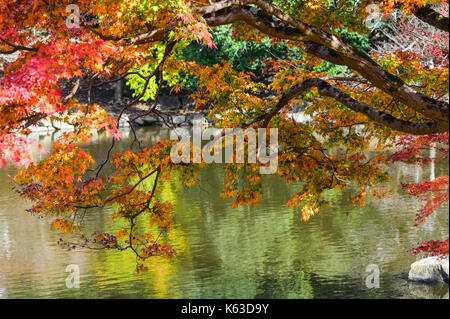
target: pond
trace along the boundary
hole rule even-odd
[[[265,177],[264,182],[266,190],[260,203],[256,206],[231,208],[231,200],[219,197],[222,188],[223,172],[220,166],[212,166],[201,171],[199,185],[187,189],[176,182],[165,184],[161,196],[172,201],[175,208],[175,227],[164,235],[177,251],[178,256],[170,260],[156,257],[149,262],[149,271],[138,276],[135,271],[135,256],[130,252],[82,250],[66,251],[56,244],[61,234],[51,229],[49,220],[31,216],[25,212],[30,203],[20,199],[13,189],[12,178],[19,169],[10,165],[0,169],[0,298],[329,298],[414,298],[430,296],[430,287],[409,283],[406,279],[410,264],[418,258],[408,251],[421,241],[446,238],[448,234],[448,206],[441,208],[422,225],[415,227],[413,220],[421,205],[419,201],[403,193],[399,183],[417,181],[448,173],[448,162],[422,167],[413,165],[397,164],[390,168],[392,182],[386,187],[396,196],[392,199],[368,200],[364,208],[352,208],[347,199],[352,194],[351,189],[341,192],[330,191],[325,195],[331,204],[307,222],[301,222],[299,213],[284,206],[296,189],[295,185],[287,185],[281,178],[271,175]],[[91,211],[84,221],[85,231],[104,230],[110,226],[106,219],[111,213],[111,209]],[[103,159],[111,141],[107,136],[98,136],[86,146],[98,159]],[[78,265],[80,272],[80,288],[66,288],[66,267],[72,264]],[[138,133],[153,140],[168,138],[170,130],[162,128],[142,128]],[[379,287],[367,287],[366,280],[376,266],[380,276]],[[448,296],[448,284],[431,287],[433,297]],[[38,137],[45,150],[50,148],[53,136],[47,135]],[[127,149],[129,142],[126,137],[117,144],[117,151]],[[34,150],[36,160],[43,155]]]

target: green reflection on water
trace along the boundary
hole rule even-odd
[[[15,176],[16,167],[0,168],[0,298],[68,297],[73,298],[345,298],[402,298],[423,297],[415,285],[413,290],[405,279],[410,264],[417,258],[408,251],[420,241],[443,238],[448,235],[448,207],[442,208],[420,227],[413,227],[413,218],[422,203],[402,193],[400,183],[430,178],[430,166],[420,168],[398,164],[390,169],[393,180],[389,187],[395,199],[369,200],[365,208],[351,208],[346,200],[352,190],[342,192],[330,191],[325,194],[331,205],[306,223],[300,222],[299,214],[283,207],[295,190],[295,185],[287,185],[277,176],[264,176],[266,191],[259,206],[230,208],[231,201],[219,197],[224,174],[219,165],[201,170],[199,185],[187,189],[175,180],[165,184],[159,199],[173,202],[175,209],[175,227],[161,238],[170,242],[178,252],[178,257],[172,260],[157,257],[150,261],[150,271],[140,276],[135,275],[135,256],[129,252],[101,251],[66,251],[55,245],[61,234],[51,230],[49,221],[26,215],[25,210],[30,204],[19,199],[13,190],[9,176]],[[105,222],[112,210],[93,210],[85,219],[86,232],[118,227]],[[81,274],[81,289],[69,289],[65,287],[66,269],[67,264],[79,264]],[[377,264],[381,270],[380,289],[365,288],[366,266],[370,264]],[[100,135],[97,140],[86,146],[98,160],[103,158],[109,145],[109,138]],[[154,140],[168,137],[168,129],[146,129],[140,133]],[[447,163],[440,163],[435,168],[435,176],[449,173]],[[124,151],[128,146],[126,139],[118,143],[116,151]],[[49,149],[51,138],[45,137],[39,142]],[[146,221],[140,220],[139,227],[146,227]]]

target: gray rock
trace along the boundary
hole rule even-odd
[[[205,116],[201,114],[190,114],[187,118],[189,122],[193,125],[199,125],[204,122],[205,122]]]
[[[425,258],[415,262],[412,264],[408,275],[408,279],[412,281],[431,282],[448,282],[449,274],[449,261],[447,257],[443,259],[436,256],[432,257]]]
[[[141,126],[148,126],[155,125],[159,123],[159,120],[155,117],[151,116],[147,115],[149,116],[145,116],[137,118],[134,122],[138,125]]]
[[[129,121],[129,117],[126,115],[122,115],[122,116],[119,122],[119,127],[129,127],[130,125],[128,121]]]
[[[144,118],[143,116],[143,120],[145,124],[150,125],[155,123],[159,121],[158,120],[156,117],[149,116],[145,116]]]
[[[182,122],[184,123],[180,123],[179,126],[182,127],[190,127],[191,126],[190,122]]]
[[[178,125],[182,124],[182,123],[186,122],[186,117],[183,115],[179,115],[177,116],[173,116],[172,118],[173,124]]]
[[[312,118],[311,117],[310,115],[306,114],[303,112],[293,112],[291,113],[287,113],[287,116],[297,123],[305,123],[310,122]]]
[[[132,122],[137,125],[142,126],[144,125],[144,120],[141,118],[137,118],[139,119],[136,119]]]

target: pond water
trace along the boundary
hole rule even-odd
[[[231,201],[219,197],[224,174],[220,166],[209,167],[200,172],[200,184],[191,188],[185,188],[175,182],[163,186],[162,199],[173,201],[175,208],[175,227],[164,235],[178,252],[178,257],[170,260],[156,257],[149,262],[149,272],[138,276],[135,272],[135,256],[130,252],[79,250],[67,252],[56,244],[62,234],[50,229],[50,220],[28,215],[25,211],[31,204],[21,199],[14,193],[11,179],[19,169],[13,166],[0,168],[0,298],[252,298],[407,298],[448,296],[448,285],[426,286],[409,283],[406,279],[410,264],[418,258],[408,251],[420,241],[445,238],[448,234],[448,206],[441,208],[425,224],[413,227],[414,216],[421,206],[420,202],[402,192],[400,182],[412,182],[448,173],[448,163],[439,163],[434,167],[397,164],[391,168],[392,180],[388,189],[395,195],[395,199],[369,200],[364,208],[350,206],[347,200],[352,190],[326,193],[331,207],[322,210],[307,222],[301,222],[299,213],[285,208],[285,204],[296,189],[295,185],[287,185],[282,179],[272,175],[265,178],[266,191],[258,206],[231,208]],[[86,230],[104,230],[110,226],[106,220],[112,210],[96,210],[87,215],[84,222]],[[104,158],[110,139],[100,136],[86,146],[98,159]],[[80,272],[80,288],[66,288],[66,267],[71,264],[78,264]],[[168,129],[146,128],[138,132],[151,139],[168,138]],[[367,288],[366,277],[374,273],[370,265],[377,265],[380,275],[379,288]],[[52,135],[39,137],[41,144],[48,150],[52,144]],[[118,151],[128,147],[129,141],[125,138],[116,146]],[[36,149],[35,158],[42,156]]]

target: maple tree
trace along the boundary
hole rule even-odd
[[[382,198],[389,195],[379,185],[390,179],[383,167],[395,161],[426,163],[424,149],[434,143],[444,159],[448,156],[448,79],[448,1],[432,0],[329,1],[321,0],[224,0],[220,1],[150,0],[132,0],[76,1],[76,8],[72,0],[5,0],[0,3],[0,55],[18,55],[5,69],[0,79],[0,167],[8,160],[26,166],[15,178],[22,196],[33,201],[30,212],[55,218],[53,227],[66,232],[79,231],[82,218],[92,208],[114,207],[113,219],[126,219],[129,223],[115,234],[98,232],[91,236],[82,234],[83,240],[75,246],[124,250],[132,249],[140,262],[154,255],[172,256],[176,253],[169,244],[161,244],[154,232],[140,232],[136,220],[145,218],[153,229],[166,230],[172,226],[172,204],[157,200],[158,184],[176,177],[187,186],[196,184],[198,170],[206,164],[175,164],[170,159],[170,150],[175,141],[161,141],[143,148],[138,141],[139,149],[115,153],[115,141],[121,137],[119,122],[127,109],[142,100],[153,100],[141,116],[152,115],[171,125],[167,115],[156,106],[164,84],[177,93],[186,85],[186,75],[196,78],[196,90],[190,95],[197,109],[207,109],[218,128],[270,127],[279,129],[278,174],[288,182],[303,181],[302,186],[286,205],[300,208],[305,222],[327,203],[320,194],[327,189],[342,189],[352,185],[360,189],[351,201],[363,206],[367,196]],[[282,44],[286,50],[273,52],[257,65],[271,81],[261,81],[250,71],[236,68],[228,61],[206,65],[181,57],[193,42],[215,51],[212,28],[230,24],[233,38],[250,43]],[[381,18],[387,23],[397,11],[404,16],[398,22],[411,38],[417,37],[417,29],[412,23],[434,33],[424,49],[419,38],[414,50],[395,41],[371,51],[360,50],[348,40],[351,36],[371,33],[365,22],[370,13],[367,8],[374,3],[379,9]],[[224,165],[226,172],[222,196],[233,198],[233,206],[257,203],[264,189],[259,171],[259,164],[234,163]],[[135,91],[133,99],[123,105],[120,113],[115,119],[89,97],[87,105],[74,98],[83,87],[99,87],[125,78]],[[75,126],[73,131],[63,133],[54,144],[49,156],[34,164],[29,154],[30,140],[26,138],[31,128],[44,120],[66,122]],[[415,221],[422,222],[439,206],[448,201],[448,175],[414,185],[404,185],[407,193],[429,200]],[[93,129],[107,132],[115,137],[103,161],[96,163],[80,144],[90,140]],[[414,251],[448,255],[448,240],[424,243]],[[307,123],[295,123],[287,114],[296,104],[307,103],[305,111],[312,119]],[[61,83],[70,83],[70,94],[63,95]],[[337,66],[335,74],[328,72],[330,65]],[[71,247],[75,244],[62,241],[62,246]],[[138,270],[144,270],[146,265],[139,263]],[[376,151],[368,155],[374,143]]]

